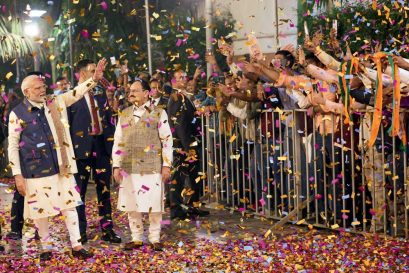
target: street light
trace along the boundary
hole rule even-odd
[[[145,7],[146,25],[147,40],[148,58],[148,66],[149,74],[152,75],[152,59],[151,46],[150,27],[149,7],[149,1],[147,0],[145,0]]]
[[[40,30],[38,24],[34,22],[32,22],[30,23],[25,25],[24,28],[24,32],[27,36],[32,37],[38,37],[40,33]]]
[[[44,10],[35,10],[37,9],[31,10],[31,8],[29,4],[27,4],[25,13],[31,18],[38,18],[45,14],[47,12]]]
[[[37,22],[31,22],[33,21],[29,22],[24,26],[24,34],[32,38],[35,38],[40,36],[40,28]],[[40,61],[37,54],[33,54],[33,56],[34,70],[37,71],[40,69]],[[31,12],[28,15],[31,17],[36,17],[30,15],[31,13],[33,11],[29,11]],[[33,13],[37,15],[41,13]]]
[[[213,20],[213,15],[212,0],[206,0],[205,3],[205,18],[207,27],[206,30],[206,52],[209,51],[211,52],[213,47],[212,44],[213,34],[213,30],[210,26],[212,25]],[[207,69],[206,74],[207,72],[207,79],[213,72],[213,68],[211,64],[207,62]]]
[[[28,17],[35,18],[36,18],[40,17],[46,13],[46,11],[44,10],[31,10],[28,15],[30,16]]]

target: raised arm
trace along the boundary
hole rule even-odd
[[[400,56],[396,56],[395,58],[398,63],[398,65],[399,67],[408,71],[409,71],[409,61],[408,59],[404,59],[404,58]]]
[[[325,70],[318,67],[314,65],[310,64],[306,67],[306,72],[313,78],[315,79],[324,81],[330,84],[339,84],[338,77],[336,70]]]
[[[337,60],[321,49],[319,45],[320,41],[319,39],[314,39],[312,42],[309,38],[305,38],[303,47],[311,52],[328,68],[338,71],[340,64]]]
[[[86,81],[82,83],[72,90],[61,95],[56,98],[61,101],[68,107],[70,106],[81,99],[86,93],[94,88],[97,84],[100,79],[102,79],[104,70],[107,62],[105,58],[104,58],[98,62],[95,73],[94,74],[91,78]]]
[[[280,76],[275,85],[277,87],[282,87],[294,89],[299,90],[303,90],[309,92],[313,91],[313,88],[312,83],[310,78],[303,75],[295,76],[291,76],[284,73],[280,73]]]

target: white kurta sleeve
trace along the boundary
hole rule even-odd
[[[409,71],[405,70],[406,69],[399,68],[400,79],[402,83],[409,84]],[[389,66],[388,66],[385,71],[385,74],[392,76],[392,68]]]
[[[173,139],[172,134],[168,120],[168,116],[166,112],[163,109],[160,118],[160,124],[158,125],[159,135],[160,138],[162,143],[162,157],[163,163],[162,165],[166,167],[170,167],[172,166],[173,158]]]
[[[113,168],[117,168],[121,167],[122,156],[123,152],[121,149],[120,142],[121,144],[123,135],[121,123],[120,118],[119,119],[116,128],[114,136],[114,142],[112,152],[112,157],[113,165],[112,163]]]
[[[247,107],[241,108],[237,107],[234,103],[230,102],[227,107],[227,111],[231,113],[234,116],[238,118],[243,120],[247,118]]]
[[[298,90],[292,90],[293,96],[296,100],[298,105],[301,109],[305,109],[311,106],[311,104],[309,100],[308,101],[308,97],[303,94]]]
[[[9,135],[8,138],[8,154],[9,160],[11,164],[12,173],[14,176],[17,175],[22,174],[21,170],[19,154],[19,149],[20,137],[22,128],[18,119],[15,113],[11,112],[9,117],[8,130]]]
[[[59,100],[60,98],[65,103],[66,107],[70,106],[81,99],[87,92],[94,88],[97,84],[97,82],[93,81],[92,78],[91,78],[86,81],[80,84],[72,90],[63,94],[58,96]]]
[[[377,71],[373,69],[369,68],[366,68],[366,72],[364,74],[370,79],[374,81],[376,81],[377,75]],[[393,82],[392,78],[388,75],[386,74],[382,74],[382,76],[383,86],[387,86],[392,84]]]

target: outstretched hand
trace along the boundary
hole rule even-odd
[[[95,72],[92,78],[96,82],[102,79],[103,77],[103,73],[105,69],[107,62],[108,61],[104,58],[100,60],[97,65],[96,68]]]
[[[337,29],[332,28],[330,32],[330,44],[332,48],[335,51],[333,52],[337,52],[341,50],[339,41],[338,40],[336,36],[337,31],[335,30]]]
[[[280,48],[280,50],[284,50],[289,51],[294,57],[296,54],[296,53],[294,45],[291,43],[289,44],[287,44]]]
[[[306,64],[305,54],[304,50],[300,47],[298,50],[298,63],[302,66],[304,67]]]

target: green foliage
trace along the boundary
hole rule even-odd
[[[16,63],[16,58],[20,58],[21,61],[24,56],[26,60],[32,61],[32,55],[36,53],[41,60],[45,60],[45,52],[43,47],[29,38],[25,38],[22,34],[22,29],[21,24],[18,19],[12,18],[9,20],[3,17],[0,17],[0,60],[2,64],[0,67],[0,76],[1,74],[0,82],[1,86],[0,91],[4,91],[13,87],[15,82],[22,79],[17,79],[17,75],[15,67]]]
[[[341,6],[335,6],[330,10],[317,16],[317,14],[307,15],[308,9],[304,9],[303,16],[299,22],[299,31],[303,33],[303,20],[307,20],[310,31],[310,35],[317,30],[322,30],[325,37],[329,37],[329,33],[334,19],[338,19],[338,36],[345,51],[347,43],[351,48],[352,52],[368,52],[373,51],[376,45],[381,43],[383,51],[398,52],[404,56],[408,56],[409,50],[409,18],[409,10],[408,1],[397,1],[377,0],[377,9],[373,9],[370,3],[362,1],[351,4],[346,3]],[[326,48],[326,41],[323,41],[322,47]],[[298,42],[302,42],[302,38]]]
[[[75,63],[81,59],[88,58],[88,59],[97,60],[103,57],[109,58],[114,57],[118,60],[128,60],[130,68],[140,69],[145,65],[146,59],[146,55],[144,45],[146,42],[141,34],[144,32],[144,21],[143,14],[141,7],[141,1],[130,1],[119,0],[115,1],[80,1],[78,4],[72,5],[61,14],[57,26],[52,33],[56,40],[55,46],[58,46],[59,54],[57,54],[58,68],[65,69],[68,67],[69,59],[68,21],[72,20],[73,59]],[[107,78],[112,78],[112,74]]]
[[[183,69],[192,74],[195,69],[195,61],[200,59],[204,63],[206,48],[206,27],[213,28],[214,36],[213,44],[215,44],[220,37],[225,37],[234,30],[234,23],[231,14],[226,13],[214,17],[213,25],[207,26],[204,18],[195,18],[185,11],[180,10],[171,12],[159,12],[157,18],[152,18],[152,29],[151,33],[155,51],[154,60],[154,68],[168,71],[177,68]],[[214,49],[216,57],[221,64],[220,60],[225,58]]]
[[[26,38],[22,36],[21,24],[16,19],[8,20],[0,17],[0,59],[4,62],[8,60],[18,58],[16,57],[22,56],[36,52],[40,53],[38,44],[35,44],[33,40]]]

